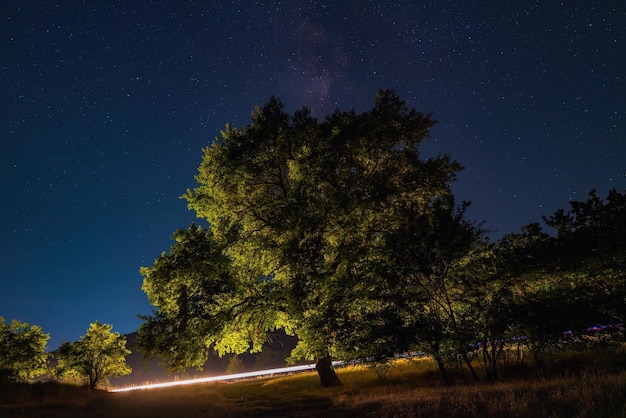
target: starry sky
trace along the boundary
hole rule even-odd
[[[422,149],[425,157],[448,152],[466,167],[453,187],[458,199],[472,200],[469,218],[484,222],[494,240],[586,196],[595,187],[603,198],[611,188],[626,190],[626,2],[618,0],[369,1],[365,0],[169,1],[51,1],[7,0],[0,4],[0,211],[0,316],[40,325],[51,337],[49,348],[78,339],[95,320],[112,324],[115,332],[130,333],[141,323],[137,316],[152,311],[141,287],[140,266],[149,266],[160,253],[170,247],[173,230],[186,227],[196,218],[179,196],[196,185],[194,178],[201,160],[201,149],[209,144],[227,122],[240,127],[250,122],[250,111],[276,94],[291,111],[307,105],[319,119],[337,109],[370,110],[378,88],[394,88],[408,106],[433,115],[438,122]]]

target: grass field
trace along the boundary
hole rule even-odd
[[[318,378],[313,371],[290,376],[225,383],[215,383],[118,393],[99,392],[93,393],[82,388],[52,384],[34,384],[0,388],[0,417],[44,417],[48,418],[75,417],[95,418],[108,417],[329,417],[551,417],[626,417],[626,371],[610,367],[611,362],[590,362],[585,358],[586,366],[573,371],[564,368],[550,379],[538,379],[531,374],[518,372],[508,376],[505,381],[494,384],[472,384],[464,374],[456,374],[456,384],[450,387],[439,387],[435,366],[430,360],[402,360],[391,365],[383,379],[369,367],[351,366],[337,370],[343,386],[329,389],[320,388]]]

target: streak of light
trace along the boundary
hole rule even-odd
[[[303,371],[315,369],[315,364],[311,364],[305,365],[271,369],[233,374],[200,378],[167,382],[127,387],[110,390],[110,392],[121,392],[159,388],[186,385],[219,381],[234,380],[248,378],[265,376]]]

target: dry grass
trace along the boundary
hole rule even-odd
[[[521,381],[501,383],[492,385],[469,385],[440,388],[432,388],[422,387],[401,391],[383,388],[375,392],[339,396],[334,400],[337,406],[354,411],[357,416],[430,417],[620,417],[626,417],[626,375],[585,375],[578,377],[561,378],[542,381]]]
[[[320,388],[317,376],[314,372],[276,378],[252,380],[230,383],[216,383],[119,393],[91,393],[77,388],[49,385],[24,389],[8,402],[9,395],[0,398],[0,417],[81,417],[90,418],[113,417],[282,417],[479,417],[626,417],[626,373],[588,370],[546,380],[513,378],[507,381],[491,385],[466,383],[462,376],[457,376],[457,385],[450,387],[439,387],[434,364],[427,360],[417,361],[400,361],[393,365],[386,380],[381,381],[373,370],[362,366],[342,368],[338,372],[343,386],[329,389]]]

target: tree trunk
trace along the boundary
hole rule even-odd
[[[480,378],[471,363],[471,361],[468,357],[466,352],[461,352],[461,356],[467,367],[470,373],[475,381],[479,381],[481,379]]]
[[[490,351],[487,347],[483,347],[483,357],[485,365],[485,381],[489,383],[495,383],[498,379],[497,360],[497,356],[495,343],[492,343]]]
[[[318,373],[322,387],[330,387],[342,385],[332,366],[331,356],[325,356],[327,357],[317,359],[315,367]]]
[[[434,358],[437,364],[442,382],[444,386],[448,386],[452,385],[452,382],[447,372],[443,359],[440,354],[437,352],[433,354],[433,358]]]

